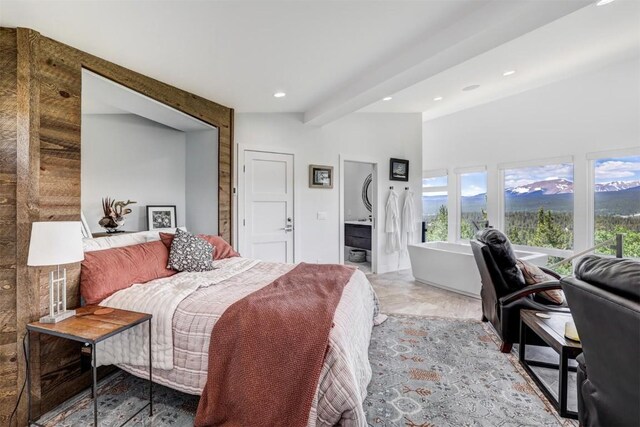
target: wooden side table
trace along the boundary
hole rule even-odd
[[[521,310],[519,357],[520,363],[545,395],[558,411],[561,417],[578,419],[577,412],[568,410],[567,406],[568,400],[567,396],[568,376],[568,370],[574,371],[577,369],[569,367],[568,361],[575,358],[582,353],[581,343],[565,338],[564,333],[565,324],[573,320],[571,314],[552,312],[543,312],[532,310]],[[529,331],[533,332],[559,354],[559,361],[558,365],[526,359],[526,337]],[[551,392],[536,373],[532,370],[531,366],[558,369],[559,373],[558,400]],[[551,317],[547,319],[538,317],[535,313],[545,313]]]
[[[30,332],[50,335],[83,343],[91,346],[92,352],[92,397],[94,405],[94,426],[98,427],[97,376],[97,343],[147,321],[148,322],[149,332],[149,403],[139,410],[134,417],[149,405],[149,416],[153,416],[152,357],[151,348],[152,314],[141,313],[98,306],[87,306],[76,309],[76,316],[64,320],[54,324],[35,322],[27,325],[27,344],[25,357],[29,358],[30,348]],[[32,425],[31,410],[31,387],[30,374],[28,370],[27,376],[28,410],[28,425]],[[94,314],[99,309],[113,310],[105,314]]]

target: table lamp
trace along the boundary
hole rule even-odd
[[[75,310],[67,310],[66,293],[66,268],[61,269],[60,265],[78,262],[84,259],[81,228],[81,222],[57,222],[33,222],[32,227],[27,266],[57,266],[56,270],[50,271],[49,282],[49,314],[39,319],[43,323],[55,323],[75,315]]]

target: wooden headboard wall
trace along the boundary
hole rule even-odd
[[[80,220],[80,193],[81,69],[85,68],[214,126],[219,130],[218,190],[219,208],[219,234],[231,242],[232,216],[233,109],[218,104],[150,78],[43,36],[33,30],[21,28],[0,28],[0,354],[0,425],[6,425],[25,377],[25,363],[22,350],[22,341],[26,323],[38,319],[45,311],[48,288],[47,270],[25,267],[32,221]],[[45,337],[32,341],[32,408],[36,416],[90,385],[89,373],[81,367],[80,346],[61,340]],[[79,305],[79,264],[68,269],[69,281],[69,307]],[[19,425],[26,425],[26,399],[24,395],[18,411]]]

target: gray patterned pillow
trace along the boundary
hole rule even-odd
[[[168,267],[177,271],[200,272],[213,270],[213,255],[214,247],[205,240],[183,230],[177,229],[170,248]]]

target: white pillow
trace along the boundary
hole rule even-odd
[[[176,229],[163,229],[161,230],[144,231],[134,233],[118,234],[111,236],[92,238],[87,238],[83,239],[83,246],[84,252],[89,252],[103,250],[113,248],[122,247],[160,240],[159,233],[164,232],[174,234]],[[186,227],[179,227],[182,229],[186,231]]]

